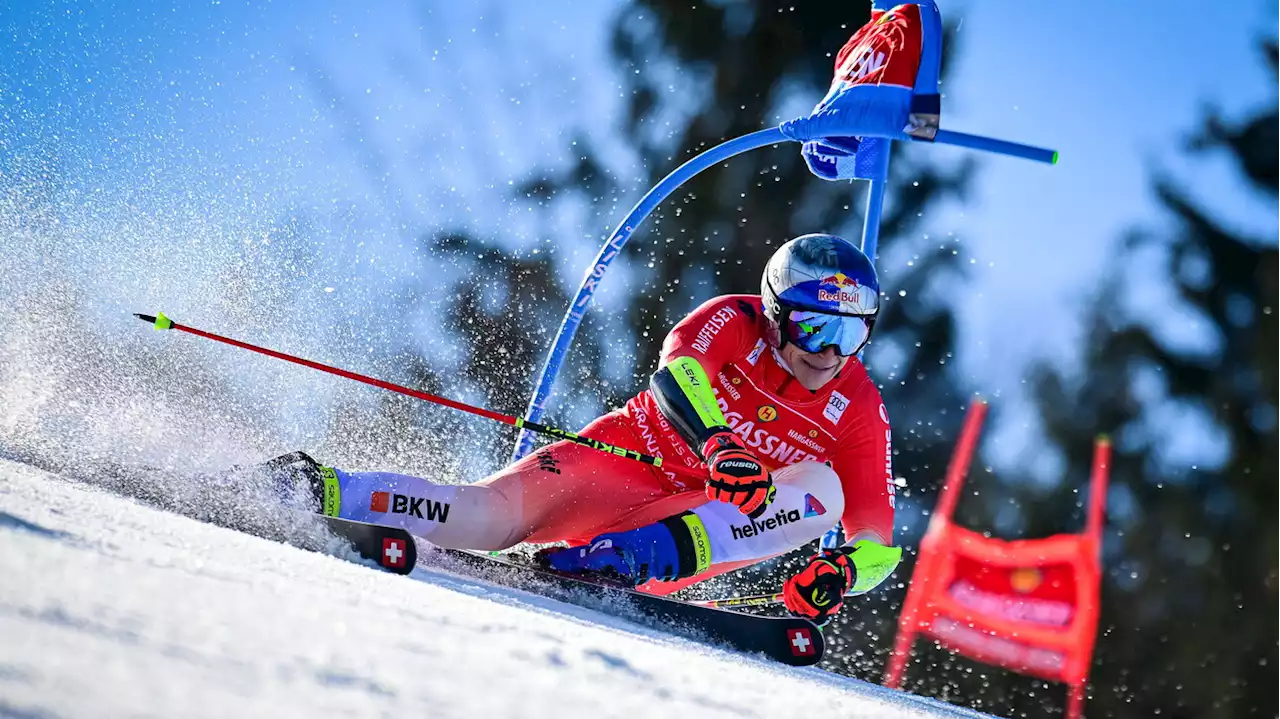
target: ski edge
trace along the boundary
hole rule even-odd
[[[595,611],[704,644],[751,655],[761,655],[773,661],[796,667],[813,666],[825,657],[826,643],[820,627],[808,620],[798,617],[767,617],[733,610],[703,606],[689,602],[641,592],[601,580],[549,570],[529,564],[524,555],[490,553],[432,547],[433,552],[465,566],[469,576]],[[499,580],[480,572],[496,568],[526,574],[540,583],[554,587],[548,591]],[[620,611],[612,610],[610,605],[624,609]]]

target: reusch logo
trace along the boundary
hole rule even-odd
[[[734,539],[739,540],[756,536],[762,532],[772,530],[784,525],[801,520],[800,510],[779,510],[774,516],[764,520],[753,520],[750,524],[742,526],[731,525],[731,532]]]
[[[414,517],[445,523],[450,509],[450,504],[417,497],[385,492],[372,492],[370,500],[370,508],[372,512],[384,513],[407,514]],[[425,516],[423,512],[424,506],[426,511]]]

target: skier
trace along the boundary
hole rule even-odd
[[[809,234],[788,241],[775,252],[762,275],[761,295],[726,295],[709,300],[670,330],[649,389],[587,425],[581,435],[645,452],[705,474],[705,481],[564,441],[548,445],[476,484],[456,486],[389,472],[352,472],[321,466],[297,452],[323,514],[402,528],[440,547],[497,551],[522,543],[568,543],[570,547],[543,549],[539,560],[558,571],[611,573],[652,593],[667,594],[695,582],[799,548],[841,524],[845,542],[820,551],[782,585],[784,603],[791,612],[823,624],[841,607],[845,594],[871,590],[895,569],[902,550],[892,546],[894,503],[890,426],[881,396],[856,355],[867,345],[879,308],[879,287],[873,264],[854,244],[833,235]]]

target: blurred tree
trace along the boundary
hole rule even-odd
[[[1110,716],[1276,716],[1277,606],[1277,251],[1275,237],[1253,237],[1237,230],[1170,177],[1156,175],[1154,193],[1170,215],[1172,229],[1131,232],[1091,307],[1082,369],[1076,375],[1052,366],[1041,366],[1034,376],[1045,428],[1064,459],[1066,477],[1083,478],[1088,474],[1091,436],[1101,430],[1113,434],[1115,446],[1102,618],[1089,713]],[[1275,203],[1277,195],[1278,111],[1274,103],[1236,125],[1211,114],[1189,146],[1194,153],[1226,151],[1243,173],[1243,190]],[[1074,484],[1024,505],[1030,532],[1059,532],[1062,504],[1077,504]],[[1136,310],[1132,289],[1153,276],[1171,280],[1173,292],[1158,317]],[[1264,46],[1274,72],[1277,52],[1274,39]],[[1186,329],[1196,330],[1194,342],[1186,342]]]
[[[536,251],[523,254],[499,247],[499,242],[464,232],[447,232],[421,239],[422,271],[433,278],[429,292],[405,290],[394,300],[388,312],[411,318],[424,332],[408,332],[383,360],[375,360],[378,376],[426,391],[516,416],[524,414],[530,368],[540,367],[550,336],[570,298],[557,278],[564,273],[550,253]],[[439,478],[456,477],[461,481],[473,481],[506,463],[515,434],[490,421],[386,392],[378,397],[376,411],[369,412],[364,395],[355,395],[335,413],[329,435],[342,439],[334,449],[346,460],[364,466],[384,466],[386,457],[395,457],[395,469]],[[576,356],[565,372],[571,376],[600,376],[600,333],[595,325],[586,325],[577,337]],[[565,382],[567,402],[596,392],[595,382]],[[418,340],[424,335],[434,339],[426,355]],[[355,336],[368,336],[357,329]]]

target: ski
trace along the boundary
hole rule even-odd
[[[415,542],[411,535],[405,530],[331,517],[323,517],[329,531],[336,536],[348,542],[354,551],[363,558],[374,562],[384,569],[397,574],[407,575],[413,571],[417,560],[417,550]]]
[[[461,550],[432,548],[437,552],[471,570],[478,570],[482,578],[579,606],[634,620],[691,639],[749,654],[759,654],[790,666],[811,666],[822,660],[825,649],[824,637],[817,625],[800,617],[769,617],[704,606],[644,593],[596,577],[563,573],[537,566],[522,554],[490,554]]]

